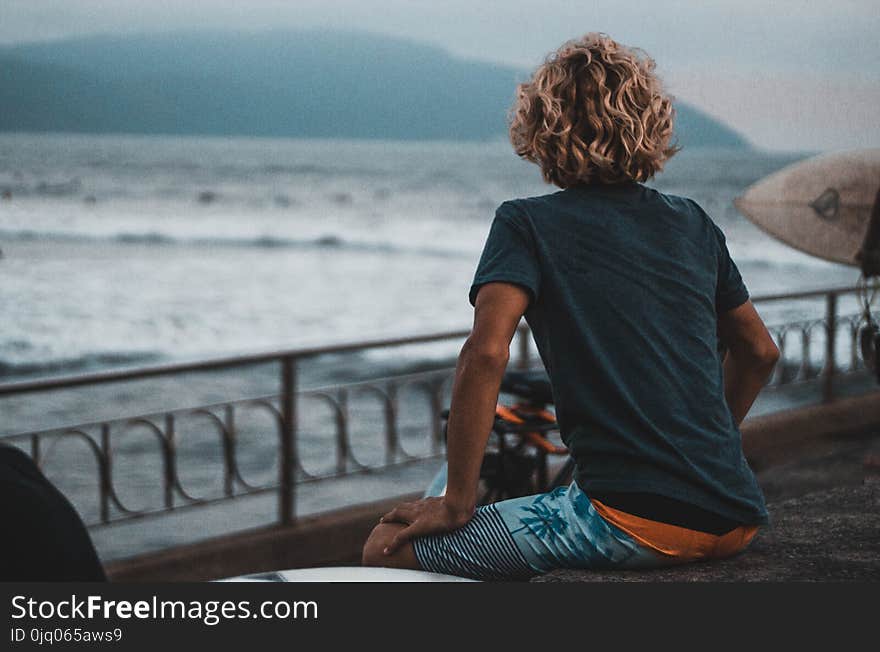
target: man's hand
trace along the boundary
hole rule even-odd
[[[413,538],[422,536],[440,534],[453,531],[465,525],[473,517],[473,511],[460,511],[447,504],[444,497],[432,497],[416,501],[400,504],[382,518],[380,522],[387,523],[401,523],[408,526],[398,532],[396,536],[383,552],[388,556],[405,543]]]

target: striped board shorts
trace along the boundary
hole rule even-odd
[[[473,518],[463,528],[444,534],[417,538],[412,541],[416,557],[423,570],[483,580],[509,580],[524,579],[560,568],[643,568],[667,565],[670,561],[603,518],[586,495],[574,482],[547,493],[512,499],[478,507]],[[438,495],[445,486],[445,478],[428,489],[428,495]]]

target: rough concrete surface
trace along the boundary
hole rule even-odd
[[[842,486],[789,499],[770,505],[772,524],[761,531],[746,551],[731,559],[645,571],[602,571],[558,570],[533,580],[546,582],[561,581],[592,582],[612,581],[689,582],[697,581],[748,582],[781,581],[880,581],[880,483],[870,480],[855,486]]]

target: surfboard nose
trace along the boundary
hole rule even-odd
[[[869,217],[880,172],[880,149],[865,149],[825,154],[809,158],[786,167],[756,182],[733,201],[737,210],[761,229],[786,244],[813,256],[854,266],[860,265],[854,256],[861,246],[868,228]]]

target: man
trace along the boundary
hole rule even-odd
[[[365,542],[364,564],[429,570],[484,579],[524,578],[560,567],[649,567],[732,555],[744,549],[767,518],[763,496],[743,455],[739,426],[776,363],[778,351],[752,304],[720,230],[693,200],[667,195],[643,186],[677,150],[669,144],[673,125],[673,105],[653,73],[653,60],[598,33],[562,45],[519,90],[509,132],[517,154],[539,165],[545,180],[563,189],[552,194],[504,202],[497,210],[470,292],[475,324],[458,358],[447,435],[448,483],[446,495],[401,505],[387,514]],[[576,462],[575,481],[552,492],[475,507],[479,471],[512,338],[523,314],[528,321],[551,382],[561,434]]]

